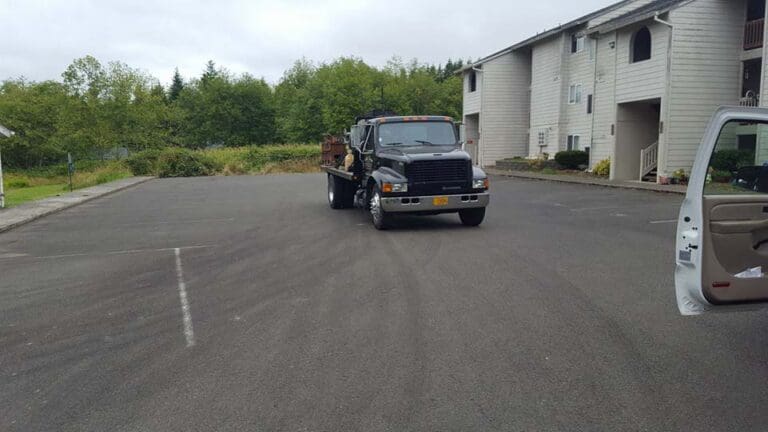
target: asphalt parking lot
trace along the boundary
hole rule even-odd
[[[394,231],[376,232],[363,210],[329,210],[322,174],[154,180],[0,234],[0,431],[361,430],[764,430],[767,423],[768,381],[768,317],[762,312],[683,318],[676,310],[672,281],[674,229],[681,196],[493,177],[492,202],[485,223],[479,228],[464,228],[455,215],[401,218]]]

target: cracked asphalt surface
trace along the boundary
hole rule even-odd
[[[331,211],[326,202],[324,176],[312,174],[155,180],[0,234],[0,431],[107,431],[286,430],[292,431],[463,430],[764,430],[768,420],[766,318],[761,312],[683,318],[677,312],[673,293],[674,223],[682,196],[492,177],[492,200],[485,223],[479,228],[462,227],[456,215],[400,218],[394,231],[376,232],[363,210]],[[195,344],[187,344],[174,251],[178,247]]]

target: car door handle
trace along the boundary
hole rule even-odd
[[[768,219],[763,220],[728,221],[711,221],[710,226],[712,233],[723,234],[731,234],[748,233],[763,229],[768,229]]]

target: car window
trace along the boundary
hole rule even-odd
[[[714,150],[710,159],[704,190],[704,195],[733,194],[768,194],[768,124],[751,121],[730,121],[721,130]]]

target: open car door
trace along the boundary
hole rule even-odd
[[[692,170],[686,197],[682,205],[677,226],[675,283],[678,307],[682,315],[696,315],[710,311],[730,311],[768,307],[768,109],[725,107],[717,111],[707,127]]]

